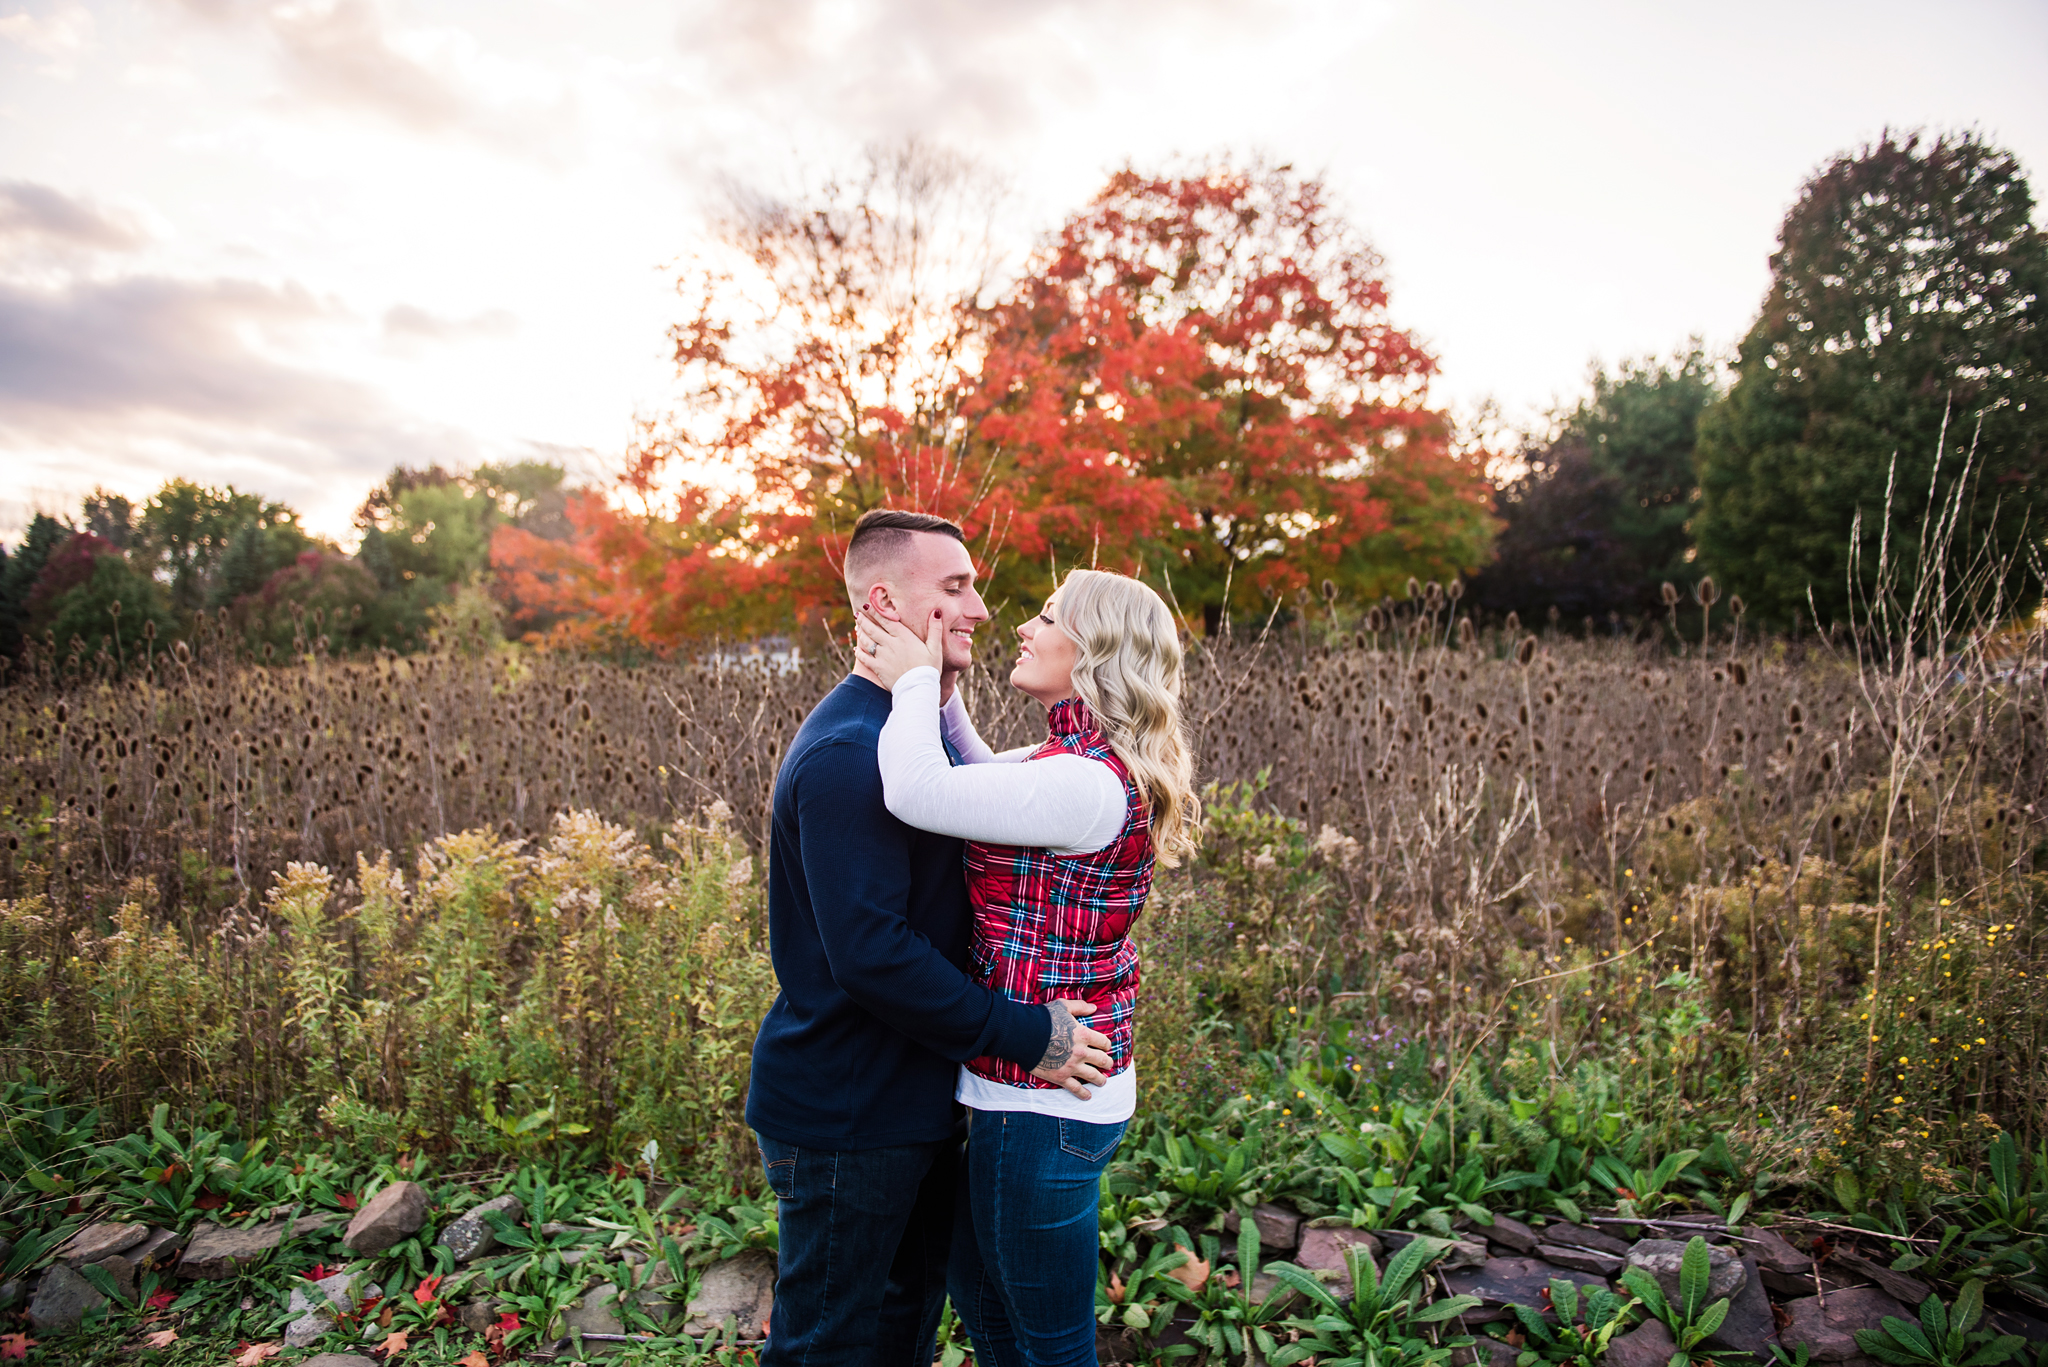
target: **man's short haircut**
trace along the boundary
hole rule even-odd
[[[910,548],[919,533],[935,533],[949,536],[965,545],[964,533],[957,524],[935,515],[906,510],[872,509],[859,517],[843,558],[844,572],[849,598],[857,607],[873,584],[886,577],[885,571],[894,560]]]

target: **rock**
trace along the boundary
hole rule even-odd
[[[1779,1342],[1776,1323],[1771,1304],[1756,1272],[1753,1260],[1746,1258],[1734,1265],[1742,1274],[1742,1282],[1731,1295],[1729,1310],[1720,1327],[1705,1342],[1704,1346],[1721,1349],[1731,1353],[1747,1353],[1762,1363],[1772,1361],[1771,1347]]]
[[[1847,1248],[1838,1248],[1830,1259],[1830,1263],[1847,1272],[1857,1274],[1866,1281],[1873,1282],[1887,1294],[1902,1304],[1917,1308],[1933,1291],[1926,1282],[1894,1270],[1881,1262],[1866,1258]]]
[[[1659,1320],[1650,1318],[1625,1334],[1619,1335],[1610,1341],[1606,1355],[1602,1360],[1606,1367],[1666,1367],[1676,1350],[1676,1344],[1667,1327]]]
[[[1525,1254],[1532,1253],[1538,1241],[1536,1232],[1525,1223],[1503,1215],[1496,1214],[1492,1225],[1482,1231],[1488,1241],[1502,1246],[1516,1253]]]
[[[55,1255],[73,1270],[123,1252],[143,1242],[149,1235],[149,1226],[141,1223],[95,1223],[78,1230]]]
[[[565,1334],[623,1334],[627,1331],[615,1308],[619,1288],[607,1281],[594,1286],[561,1314],[561,1332]],[[591,1343],[584,1347],[585,1356],[607,1355],[621,1351],[626,1346],[621,1343]]]
[[[457,1263],[465,1263],[494,1251],[499,1245],[492,1227],[485,1218],[488,1213],[499,1212],[516,1223],[524,1218],[524,1205],[515,1195],[505,1194],[483,1203],[464,1213],[441,1231],[437,1243],[449,1247]]]
[[[28,1310],[29,1324],[40,1334],[63,1332],[76,1328],[87,1311],[107,1305],[107,1298],[79,1273],[62,1263],[56,1263],[43,1272]]]
[[[297,1363],[294,1367],[380,1367],[376,1360],[360,1354],[335,1352],[320,1354]]]
[[[1462,1317],[1469,1326],[1509,1318],[1508,1306],[1515,1303],[1541,1309],[1546,1303],[1543,1298],[1553,1278],[1564,1280],[1580,1288],[1582,1296],[1586,1291],[1608,1289],[1605,1280],[1575,1272],[1532,1257],[1492,1258],[1476,1269],[1463,1269],[1446,1273],[1444,1279],[1452,1293],[1479,1296],[1483,1308],[1468,1312]]]
[[[27,1298],[27,1288],[24,1280],[18,1277],[0,1283],[0,1311],[10,1311]]]
[[[1594,1228],[1564,1223],[1554,1223],[1534,1232],[1540,1241],[1551,1245],[1594,1250],[1625,1258],[1631,1246],[1629,1242]]]
[[[1444,1256],[1430,1265],[1436,1270],[1445,1271],[1460,1268],[1482,1266],[1488,1257],[1488,1250],[1482,1242],[1448,1239],[1401,1230],[1384,1230],[1376,1232],[1388,1254],[1399,1253],[1410,1241],[1423,1240],[1426,1245],[1444,1250]]]
[[[1348,1298],[1354,1290],[1345,1250],[1356,1246],[1377,1265],[1381,1251],[1380,1241],[1369,1232],[1343,1227],[1312,1227],[1304,1231],[1294,1262],[1302,1268],[1336,1274],[1327,1281],[1331,1291],[1340,1300]]]
[[[1623,1257],[1597,1250],[1539,1243],[1535,1251],[1539,1258],[1575,1271],[1591,1273],[1604,1278],[1610,1278],[1619,1274],[1626,1264]]]
[[[101,1268],[114,1280],[119,1300],[131,1306],[140,1302],[140,1296],[137,1281],[137,1264],[127,1256],[120,1254],[113,1254],[92,1265]]]
[[[642,1290],[651,1290],[675,1284],[676,1280],[674,1272],[665,1258],[650,1263],[645,1273],[640,1276],[638,1284]]]
[[[1680,1271],[1686,1243],[1668,1239],[1646,1239],[1638,1242],[1627,1252],[1626,1265],[1642,1269],[1656,1281],[1673,1307],[1680,1304]],[[1744,1285],[1746,1278],[1744,1267],[1730,1250],[1709,1245],[1708,1252],[1710,1269],[1707,1302],[1731,1296]]]
[[[428,1201],[425,1188],[413,1181],[400,1181],[385,1188],[358,1210],[343,1236],[343,1244],[358,1253],[371,1254],[382,1252],[416,1233],[424,1224]]]
[[[337,1311],[343,1314],[354,1313],[357,1303],[353,1288],[354,1274],[341,1272],[307,1285],[294,1286],[290,1293],[287,1313],[297,1316],[284,1332],[287,1346],[301,1347],[311,1343],[335,1328]]]
[[[459,1306],[456,1313],[458,1321],[473,1333],[482,1334],[499,1319],[494,1300],[486,1299],[468,1301]]]
[[[1261,1203],[1253,1209],[1252,1216],[1262,1247],[1283,1251],[1292,1251],[1299,1245],[1303,1217],[1293,1210],[1270,1203]],[[1241,1212],[1233,1210],[1226,1215],[1225,1228],[1234,1237],[1241,1227]]]
[[[208,1223],[196,1226],[177,1269],[181,1276],[194,1279],[221,1280],[231,1279],[273,1251],[282,1239],[290,1222],[282,1218],[259,1225],[241,1228]]]
[[[659,1326],[665,1327],[670,1319],[681,1313],[685,1307],[670,1297],[666,1290],[655,1288],[636,1291],[633,1298],[640,1311]]]
[[[1877,1329],[1887,1314],[1914,1321],[1914,1315],[1882,1291],[1874,1288],[1857,1288],[1827,1294],[1824,1307],[1820,1296],[1806,1297],[1790,1301],[1783,1307],[1789,1316],[1789,1322],[1779,1335],[1787,1351],[1795,1353],[1800,1345],[1806,1345],[1812,1362],[1844,1362],[1863,1356],[1852,1335],[1858,1329]]]
[[[770,1321],[776,1272],[775,1256],[759,1250],[750,1250],[706,1268],[698,1294],[688,1302],[683,1333],[699,1336],[721,1330],[728,1316],[736,1319],[740,1338],[762,1338]]]
[[[154,1226],[141,1242],[123,1253],[140,1267],[147,1269],[166,1267],[173,1262],[184,1245],[184,1239],[173,1230]]]
[[[2008,1308],[1987,1308],[1986,1316],[1979,1328],[1999,1334],[2015,1334],[2030,1343],[2048,1343],[2048,1322],[2019,1310]]]
[[[339,1217],[331,1213],[317,1212],[309,1215],[299,1217],[291,1223],[291,1238],[301,1238],[324,1229],[333,1224]]]
[[[1676,1238],[1682,1241],[1696,1233],[1711,1243],[1727,1243],[1730,1237],[1725,1218],[1706,1212],[1691,1212],[1658,1217],[1656,1227],[1662,1229],[1667,1237]],[[1672,1229],[1673,1225],[1687,1228]]]

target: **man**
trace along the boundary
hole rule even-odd
[[[1108,1039],[1073,1019],[1084,1003],[1019,1004],[978,985],[966,974],[971,918],[963,874],[962,841],[908,828],[886,810],[876,757],[877,736],[890,711],[891,695],[859,664],[808,716],[786,755],[774,788],[769,871],[770,950],[781,989],[756,1038],[747,1110],[779,1208],[780,1274],[764,1365],[929,1367],[943,1298],[959,1153],[954,1090],[958,1063],[983,1054],[1006,1058],[1083,1096],[1109,1064]],[[938,614],[947,633],[942,698],[971,661],[972,632],[987,616],[960,528],[935,516],[878,509],[860,517],[844,558],[852,605],[922,626]]]

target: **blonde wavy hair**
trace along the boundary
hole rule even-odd
[[[1177,621],[1155,590],[1123,574],[1075,569],[1060,586],[1054,625],[1077,644],[1077,656],[1071,675],[1075,691],[1088,706],[1111,747],[1126,766],[1150,812],[1152,845],[1157,859],[1170,866],[1199,847],[1200,808],[1193,784],[1193,757],[1182,719],[1183,657]]]

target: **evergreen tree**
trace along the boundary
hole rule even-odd
[[[1626,360],[1613,372],[1595,368],[1589,395],[1561,418],[1556,436],[1524,454],[1522,472],[1497,490],[1494,511],[1503,523],[1494,560],[1473,582],[1472,603],[1493,612],[1517,611],[1526,618],[1555,606],[1566,619],[1656,611],[1661,582],[1692,579],[1688,521],[1697,504],[1693,459],[1699,416],[1719,395],[1714,366],[1697,341],[1667,360],[1648,358]]]
[[[57,519],[38,513],[32,520],[22,541],[0,566],[0,656],[18,657],[27,638],[30,597],[50,557],[72,534],[71,529]]]
[[[1811,602],[1823,621],[1845,619],[1852,603],[1851,566],[1856,565],[1855,602],[1873,594],[1889,502],[1889,553],[1900,563],[1902,592],[1921,574],[1919,535],[1931,498],[1946,502],[1967,467],[1962,516],[1951,551],[1950,583],[1969,562],[1995,565],[2004,610],[2025,611],[2039,598],[2030,558],[2048,528],[2048,246],[2032,221],[2032,196],[2015,158],[1972,133],[1934,138],[1888,135],[1854,155],[1839,156],[1807,183],[1784,222],[1764,311],[1741,344],[1732,393],[1704,419],[1697,460],[1703,503],[1694,525],[1703,562],[1765,618],[1782,622]]]

